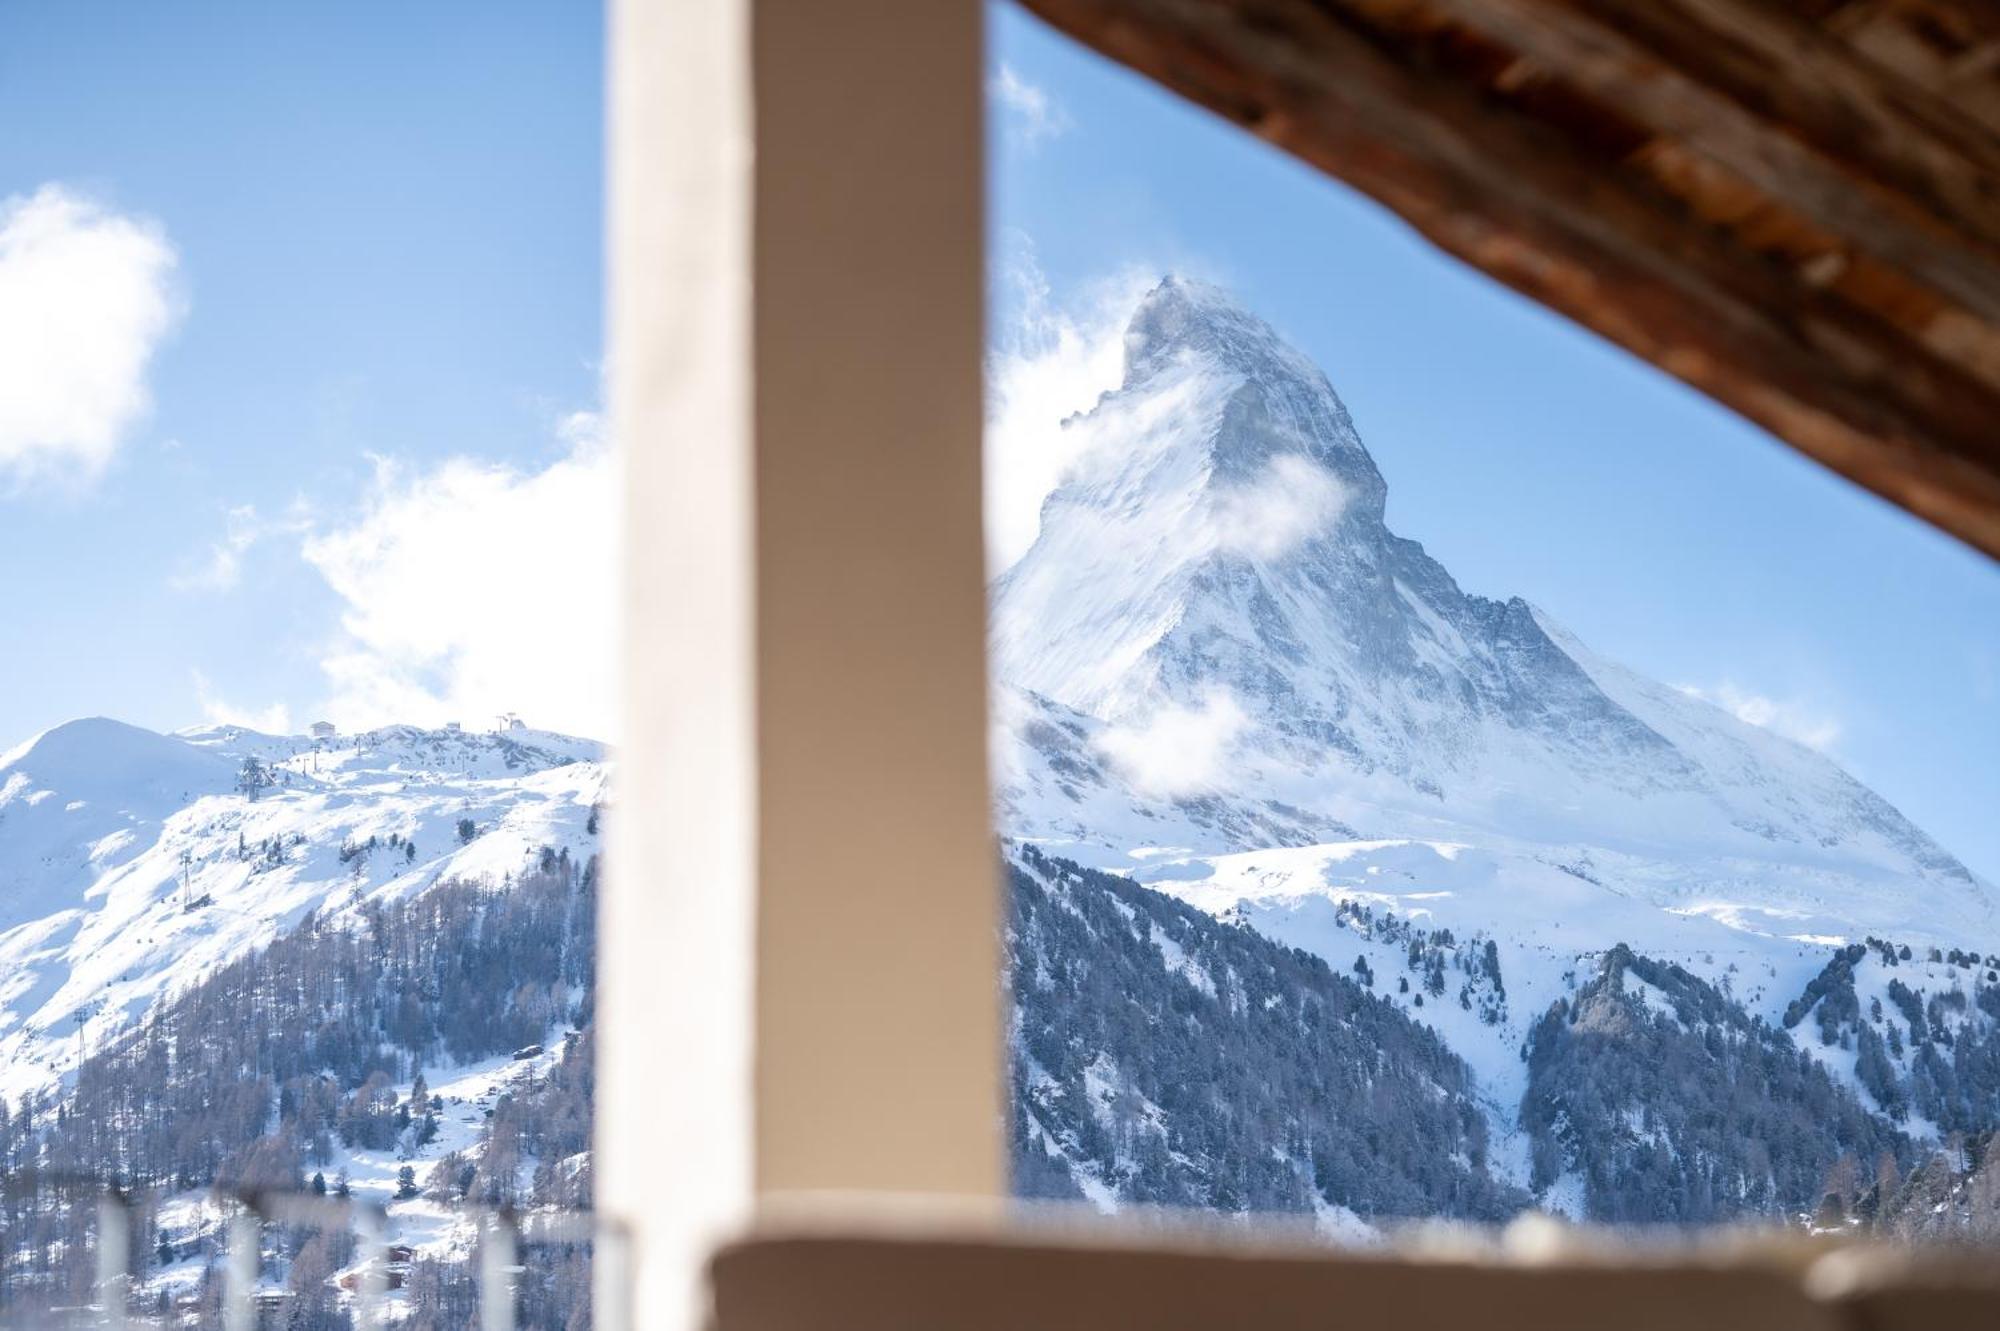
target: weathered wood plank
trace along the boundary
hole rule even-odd
[[[1613,340],[1763,424],[1809,455],[2000,557],[2000,398],[1927,352],[1918,340],[1743,249],[1631,174],[1607,170],[1552,130],[1524,119],[1483,92],[1425,65],[1343,5],[1299,0],[1023,0],[1056,26],[1376,197],[1441,247]]]
[[[1538,0],[1360,0],[1356,9],[1381,14],[1423,9],[1445,14],[1500,39],[1582,89],[1618,105],[1621,110],[1772,193],[1850,246],[1889,262],[1986,320],[2000,324],[2000,207],[1968,232],[1955,220],[1875,182],[1868,173],[1794,135],[1787,126],[1759,118],[1734,98],[1672,65],[1659,54],[1602,21],[1585,6]]]
[[[1974,229],[1988,241],[2000,240],[2000,141],[1957,109],[1951,99],[1864,58],[1815,25],[1777,5],[1747,0],[1550,0],[1555,4],[1580,7],[1615,25],[1680,69],[1694,71],[1763,118],[1785,125],[1823,151],[1839,155],[1939,214]]]

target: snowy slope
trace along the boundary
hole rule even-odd
[[[553,1041],[541,1054],[526,1058],[499,1055],[464,1064],[429,1069],[426,1089],[443,1101],[436,1138],[420,1146],[410,1141],[388,1150],[337,1146],[332,1161],[314,1169],[332,1188],[336,1179],[346,1178],[354,1197],[382,1208],[385,1218],[384,1243],[409,1246],[417,1258],[463,1261],[472,1258],[478,1237],[478,1213],[438,1202],[429,1195],[438,1168],[450,1157],[474,1162],[484,1153],[487,1118],[500,1097],[525,1091],[564,1057],[562,1044]],[[213,1262],[201,1239],[220,1243],[236,1210],[233,1201],[205,1186],[170,1196],[160,1204],[157,1223],[177,1252],[190,1254],[153,1271],[142,1284],[142,1297],[155,1297],[164,1292],[179,1299],[195,1296]],[[264,1272],[259,1287],[275,1297],[285,1297],[287,1271],[274,1262]],[[399,1170],[410,1165],[420,1195],[398,1198]],[[392,1317],[407,1316],[408,1290],[399,1287],[387,1294]],[[400,1101],[409,1103],[413,1085],[404,1082],[387,1088]]]
[[[60,725],[0,757],[0,1096],[48,1084],[111,1031],[141,1016],[155,1000],[287,928],[307,913],[416,892],[446,877],[499,881],[527,866],[544,846],[591,852],[591,810],[602,799],[605,771],[602,747],[584,739],[518,729],[485,734],[397,727],[323,740],[219,728],[169,736],[100,718]],[[249,757],[268,767],[273,784],[253,800],[238,790],[239,773]],[[471,821],[471,839],[460,840],[460,820]]]
[[[1327,379],[1216,289],[1169,278],[1143,302],[1128,331],[1125,383],[1067,428],[1076,438],[1077,461],[1044,506],[1039,540],[995,585],[992,650],[1002,683],[1112,728],[1125,743],[1106,746],[1139,794],[1278,801],[1371,834],[1446,832],[1577,842],[1643,854],[1782,861],[1840,872],[1885,871],[1933,883],[1970,927],[1992,924],[1993,896],[1927,835],[1822,757],[1597,659],[1520,599],[1500,603],[1465,594],[1441,565],[1384,525],[1386,486]],[[1151,760],[1190,730],[1217,745],[1217,762],[1189,765]],[[1061,813],[1012,780],[1007,791],[1022,831]]]
[[[2000,907],[1994,891],[1900,813],[1825,757],[1598,656],[1526,601],[1472,597],[1420,546],[1386,527],[1386,485],[1328,379],[1220,290],[1169,277],[1143,301],[1127,332],[1125,379],[1091,411],[1067,422],[1076,461],[1044,505],[1039,540],[992,589],[996,786],[1005,832],[1048,852],[1119,872],[1318,954],[1344,970],[1363,958],[1410,1014],[1431,1025],[1479,1072],[1503,1134],[1522,1087],[1521,1045],[1532,1022],[1618,943],[1681,965],[1772,1023],[1839,944],[1869,936],[2000,952]],[[1494,943],[1508,992],[1504,1015],[1414,999],[1403,949],[1381,916]]]
[[[1598,959],[1621,942],[1678,963],[1771,1024],[1825,962],[1828,949],[1814,943],[1736,928],[1705,914],[1669,911],[1607,886],[1596,859],[1552,862],[1526,846],[1500,847],[1390,839],[1276,848],[1207,857],[1155,858],[1131,873],[1135,879],[1213,914],[1240,921],[1279,941],[1321,956],[1344,973],[1365,958],[1379,994],[1437,1032],[1477,1074],[1497,1141],[1509,1140],[1528,1074],[1519,1054],[1536,1019],[1594,973]],[[1505,1001],[1488,1011],[1458,1001],[1468,975],[1454,968],[1445,994],[1427,994],[1399,925],[1452,933],[1461,952],[1494,943]]]

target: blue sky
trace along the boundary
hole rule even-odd
[[[601,28],[590,4],[179,5],[23,0],[0,13],[0,437],[0,622],[6,622],[0,746],[72,716],[106,712],[164,729],[213,720],[442,720],[516,709],[537,723],[601,732],[609,723],[607,563],[616,483],[594,415],[600,400]],[[1603,652],[1818,742],[1988,876],[2000,879],[2000,575],[1990,563],[1805,462],[1708,402],[1439,256],[1353,194],[1002,9],[993,22],[996,375],[1031,330],[1058,329],[1078,354],[1058,394],[1097,374],[1106,315],[1135,281],[1175,268],[1226,282],[1327,368],[1391,484],[1390,521],[1439,556],[1471,591],[1534,600]],[[1015,540],[1040,479],[1033,465],[999,473],[1000,544]],[[63,309],[103,324],[79,351],[17,297],[54,286]]]
[[[1527,597],[1600,651],[1667,682],[1699,688],[1750,717],[1818,743],[1991,880],[2000,871],[2000,567],[1804,460],[1708,400],[1439,254],[1362,197],[1003,7],[992,22],[994,325],[1001,346],[1014,339],[1024,312],[1089,342],[1094,323],[1138,275],[1179,268],[1226,284],[1321,364],[1345,400],[1389,484],[1390,525],[1424,544],[1473,593]],[[1024,302],[1022,272],[1048,294]]]
[[[358,718],[382,703],[419,711],[494,705],[493,687],[466,686],[445,654],[470,633],[444,587],[436,615],[407,603],[349,633],[352,596],[452,560],[404,542],[399,562],[329,547],[317,566],[300,556],[306,542],[388,527],[437,529],[425,501],[503,510],[554,503],[522,488],[574,452],[599,400],[602,32],[590,4],[527,3],[276,5],[27,0],[0,10],[0,198],[14,201],[17,269],[49,266],[55,245],[28,246],[23,208],[97,258],[82,297],[65,285],[62,304],[99,308],[108,331],[77,357],[119,360],[115,345],[144,344],[140,389],[151,405],[114,421],[115,453],[95,467],[47,453],[25,470],[0,407],[0,608],[8,627],[0,747],[73,715],[107,712],[162,728],[223,715],[302,722],[324,707]],[[34,392],[56,378],[100,404],[120,365],[82,365],[71,378],[39,372]],[[162,293],[174,313],[160,336],[128,317],[147,292]],[[118,226],[146,233],[168,257],[150,265],[116,244]],[[370,697],[361,675],[379,664],[389,697]],[[81,420],[70,435],[101,436],[106,422]],[[521,638],[552,633],[524,617]]]

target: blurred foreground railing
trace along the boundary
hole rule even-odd
[[[291,1191],[241,1191],[216,1189],[210,1197],[236,1209],[225,1227],[219,1321],[193,1313],[193,1326],[217,1325],[221,1331],[260,1331],[261,1300],[276,1291],[261,1284],[267,1225],[278,1225],[354,1238],[354,1257],[336,1283],[354,1331],[380,1331],[391,1324],[392,1252],[386,1208],[370,1201]],[[456,1203],[449,1213],[476,1226],[477,1240],[472,1258],[477,1331],[518,1331],[518,1285],[524,1249],[565,1246],[590,1249],[593,1331],[630,1331],[630,1242],[622,1227],[589,1211],[554,1209],[524,1210]],[[131,1303],[145,1285],[133,1262],[132,1231],[137,1213],[127,1194],[96,1179],[43,1171],[27,1181],[8,1180],[5,1192],[66,1186],[78,1198],[95,1193],[95,1225],[90,1237],[88,1298],[82,1303],[45,1302],[30,1308],[14,1295],[21,1276],[0,1259],[0,1331],[52,1331],[56,1328],[106,1328],[117,1331],[190,1324],[187,1310],[135,1311]],[[74,1255],[64,1243],[59,1264],[39,1273],[57,1278],[78,1276]],[[0,1256],[13,1257],[15,1235],[0,1227]]]

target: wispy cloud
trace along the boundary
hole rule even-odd
[[[253,548],[268,538],[302,534],[310,530],[310,511],[301,500],[279,518],[264,518],[254,505],[242,505],[229,509],[225,515],[223,534],[209,545],[206,551],[188,567],[169,577],[169,586],[180,592],[227,592],[240,584],[245,558]]]
[[[1818,751],[1831,751],[1845,730],[1838,718],[1802,700],[1775,698],[1744,689],[1726,680],[1712,687],[1684,684],[1675,686],[1680,692],[1715,705],[1743,722],[1768,730]]]
[[[1137,790],[1164,798],[1177,798],[1213,789],[1224,775],[1229,748],[1249,723],[1247,715],[1226,688],[1211,688],[1198,706],[1164,704],[1140,723],[1110,728],[1098,737],[1098,745]]]
[[[160,226],[151,220],[117,214],[64,187],[50,184],[27,196],[0,200],[0,477],[19,482],[52,477],[88,482],[103,472],[133,426],[151,406],[146,372],[156,349],[175,324],[180,308],[171,285],[178,257]]]
[[[1093,408],[1103,394],[1118,387],[1124,368],[1123,332],[1132,313],[1158,276],[1138,266],[1082,288],[1070,302],[1055,302],[1029,239],[1018,232],[1003,237],[995,303],[997,315],[987,370],[985,512],[989,570],[996,574],[1011,566],[1036,539],[1041,505],[1077,456],[1078,439],[1064,429],[1068,418]]]
[[[342,602],[340,631],[320,662],[330,685],[329,719],[362,728],[394,721],[480,723],[500,713],[520,713],[529,723],[607,739],[615,738],[616,562],[620,506],[615,461],[597,415],[575,412],[555,425],[565,454],[541,470],[522,470],[463,457],[424,471],[380,459],[373,495],[352,523],[308,537],[302,552]]]
[[[1314,534],[1334,524],[1348,501],[1348,489],[1331,473],[1300,454],[1279,455],[1251,482],[1217,492],[1213,516],[1218,548],[1259,560],[1273,560],[1285,557]]]
[[[990,77],[988,87],[990,100],[1006,115],[1010,135],[1023,146],[1033,148],[1045,141],[1060,137],[1074,126],[1064,107],[1043,88],[1022,78],[1012,66],[1002,62]]]
[[[192,679],[204,721],[214,726],[235,726],[271,734],[291,734],[294,728],[289,708],[284,703],[276,703],[262,708],[241,706],[219,696],[207,676],[198,670],[192,673]]]

